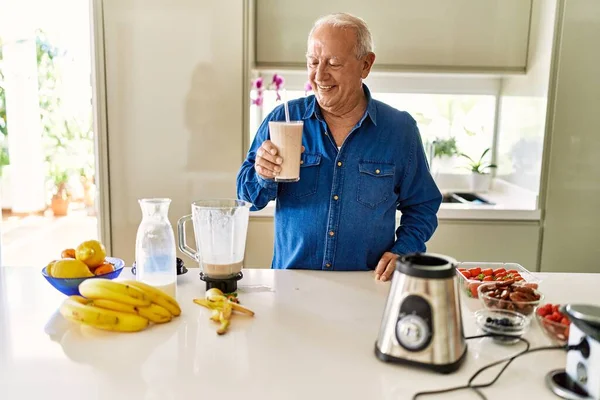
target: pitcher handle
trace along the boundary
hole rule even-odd
[[[192,214],[181,217],[178,221],[178,247],[182,252],[195,261],[198,261],[197,252],[193,249],[187,245],[185,227],[187,221],[191,220]]]

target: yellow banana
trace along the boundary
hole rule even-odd
[[[205,292],[205,297],[207,300],[215,302],[216,301],[223,301],[227,299],[223,292],[220,290],[216,288],[211,288]]]
[[[111,300],[122,303],[137,306],[149,306],[152,302],[149,296],[143,291],[130,285],[124,283],[101,278],[96,278],[83,281],[79,286],[79,290],[82,295],[89,299],[102,299]]]
[[[215,322],[220,322],[220,316],[221,312],[219,310],[215,309],[213,309],[211,313],[211,315],[210,319]]]
[[[226,333],[228,328],[230,324],[230,320],[223,320],[220,325],[216,332],[217,332],[218,335],[222,335]]]
[[[223,303],[223,308],[221,312],[220,310],[219,320],[221,323],[220,327],[217,330],[217,334],[221,335],[227,332],[227,330],[230,324],[230,320],[232,312],[232,308],[231,303]]]
[[[212,310],[217,309],[219,310],[223,308],[224,304],[230,305],[233,311],[237,311],[251,316],[255,316],[255,312],[239,304],[232,302],[228,300],[224,301],[211,301],[204,299],[193,299],[193,302],[197,304]]]
[[[172,315],[177,316],[181,315],[181,309],[176,299],[169,295],[163,291],[145,283],[139,281],[133,280],[126,280],[122,282],[137,288],[145,292],[152,302],[168,310]]]
[[[168,310],[156,304],[152,303],[148,306],[132,306],[134,305],[120,303],[112,300],[100,299],[96,299],[92,301],[92,305],[105,309],[123,312],[131,314],[135,314],[143,317],[155,323],[165,323],[171,321],[172,315]]]
[[[70,296],[60,305],[60,312],[66,319],[100,329],[112,331],[127,332],[133,332],[140,331],[148,327],[150,321],[142,316],[117,311],[109,310],[94,306],[90,300],[77,296]]]

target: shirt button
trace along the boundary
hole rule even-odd
[[[334,236],[334,231],[330,231],[329,234],[329,236]]]
[[[334,200],[338,200],[340,198],[336,195],[334,195],[333,198]]]
[[[376,174],[380,174],[380,170],[378,168],[375,172]]]
[[[325,264],[326,269],[327,268],[330,268],[332,266],[330,265],[332,264],[329,263]]]
[[[340,167],[342,166],[342,162],[340,161],[336,164]]]
[[[302,159],[300,162],[301,166],[304,162]]]

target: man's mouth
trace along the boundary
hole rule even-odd
[[[324,91],[326,91],[331,89],[336,86],[334,85],[317,85],[318,89]]]

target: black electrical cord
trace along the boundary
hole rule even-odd
[[[413,397],[414,400],[421,396],[440,394],[461,390],[470,389],[482,399],[487,400],[486,396],[478,389],[489,387],[495,383],[510,364],[517,358],[525,354],[529,354],[533,352],[545,350],[568,350],[577,348],[577,346],[548,346],[531,349],[530,342],[523,338],[519,337],[518,340],[526,344],[526,348],[511,357],[505,358],[487,365],[481,368],[471,377],[466,385],[431,391],[425,391],[416,393]],[[486,370],[503,363],[505,363],[493,380],[484,384],[480,384],[474,385],[472,384],[476,377]],[[485,334],[467,337],[466,340],[488,337],[502,337],[515,339],[514,336],[495,334]]]

